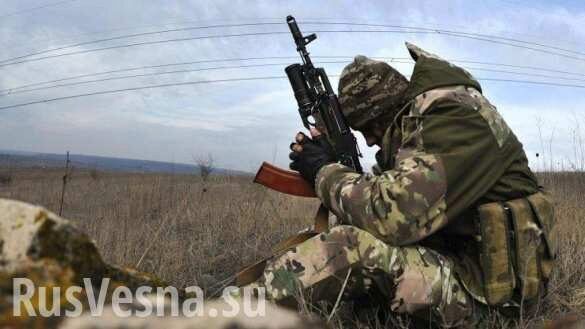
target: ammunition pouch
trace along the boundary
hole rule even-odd
[[[519,296],[525,300],[532,300],[540,294],[550,276],[552,265],[556,252],[556,240],[553,230],[554,221],[553,206],[549,196],[543,192],[538,192],[525,198],[511,200],[506,202],[497,202],[484,204],[478,207],[479,217],[479,229],[481,238],[480,261],[483,277],[484,294],[489,305],[501,305],[511,300],[515,296]]]

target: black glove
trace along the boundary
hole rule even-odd
[[[327,164],[335,162],[335,156],[333,150],[326,137],[322,135],[311,139],[302,133],[296,135],[296,143],[291,143],[290,147],[292,151],[289,155],[289,157],[292,161],[289,167],[293,170],[299,171],[302,176],[312,185],[314,185],[317,173],[321,167]]]

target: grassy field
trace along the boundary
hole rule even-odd
[[[219,286],[241,267],[267,255],[271,247],[280,240],[308,226],[318,205],[316,201],[282,195],[251,183],[251,177],[212,176],[206,181],[194,175],[129,174],[74,170],[66,189],[63,216],[74,221],[96,241],[106,260],[119,265],[136,266],[141,270],[155,273],[175,286],[199,285],[212,289]],[[560,223],[560,254],[548,294],[538,306],[536,313],[523,323],[522,327],[540,322],[542,317],[551,319],[570,312],[585,314],[585,173],[540,173],[541,183],[552,191],[557,202],[557,217]],[[12,178],[0,180],[0,197],[16,199],[42,205],[58,213],[63,170],[47,169],[17,169],[12,171],[0,170],[0,175]]]

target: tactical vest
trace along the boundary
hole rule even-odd
[[[455,255],[456,271],[466,289],[478,300],[490,305],[498,305],[521,300],[532,300],[542,293],[550,276],[557,249],[556,235],[554,231],[554,217],[553,204],[549,195],[542,190],[522,184],[514,187],[505,178],[509,171],[522,172],[527,180],[537,181],[528,168],[522,147],[496,110],[477,89],[467,86],[448,86],[427,91],[412,100],[410,111],[397,121],[402,123],[387,129],[381,150],[377,155],[378,164],[377,173],[394,167],[394,156],[409,136],[418,136],[420,147],[434,154],[449,154],[449,149],[440,149],[443,137],[457,132],[444,131],[439,135],[425,136],[425,124],[433,125],[432,109],[435,104],[443,102],[468,106],[476,110],[490,127],[497,145],[496,151],[508,159],[515,157],[520,159],[514,163],[500,163],[501,168],[491,172],[492,177],[475,182],[473,188],[481,189],[484,184],[485,195],[474,201],[464,199],[466,190],[449,200],[448,207],[454,220],[422,244],[443,253]],[[498,189],[498,181],[512,192],[502,192],[507,189]],[[424,139],[431,137],[432,143],[425,143]],[[509,196],[519,194],[525,197],[515,198]],[[447,120],[438,115],[436,120]],[[468,204],[469,209],[463,209],[463,204]]]

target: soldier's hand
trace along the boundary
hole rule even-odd
[[[335,162],[335,158],[332,147],[324,136],[318,133],[318,131],[311,131],[312,139],[300,132],[295,136],[295,142],[291,143],[290,148],[292,152],[288,155],[291,160],[290,169],[299,171],[302,176],[310,183],[314,186],[316,175],[320,168],[327,164]]]

